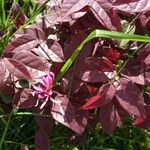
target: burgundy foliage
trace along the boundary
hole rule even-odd
[[[41,80],[45,74],[50,75],[52,71],[56,77],[61,68],[69,57],[90,32],[96,29],[104,29],[118,31],[122,31],[122,21],[125,20],[129,23],[132,18],[139,14],[133,23],[136,28],[135,33],[144,34],[150,27],[149,22],[150,0],[117,0],[113,1],[107,0],[65,0],[62,2],[53,3],[51,10],[43,19],[39,20],[34,24],[26,27],[17,31],[12,41],[8,44],[0,58],[0,93],[7,93],[10,89],[12,97],[12,104],[19,108],[24,109],[28,108],[41,115],[35,118],[38,126],[38,130],[35,137],[36,150],[48,150],[49,144],[48,136],[56,122],[60,123],[74,131],[77,139],[72,140],[80,143],[82,139],[81,137],[85,137],[87,127],[96,119],[102,126],[103,131],[111,135],[115,129],[123,126],[126,116],[132,116],[135,120],[134,125],[138,127],[150,128],[150,108],[144,97],[144,88],[150,85],[150,44],[148,44],[128,61],[119,74],[116,74],[120,67],[120,59],[124,64],[128,58],[128,54],[133,53],[133,45],[137,46],[141,43],[129,43],[129,48],[125,50],[120,49],[116,41],[109,39],[96,39],[90,42],[85,46],[73,65],[63,77],[58,85],[51,83],[50,79],[45,77],[44,81]],[[20,6],[16,5],[13,10],[12,17],[16,18],[14,22],[17,29],[27,21],[25,16],[22,12]],[[37,102],[40,94],[41,98],[45,96],[47,100],[43,106]],[[39,93],[34,95],[34,81],[38,81],[41,85],[35,88]],[[24,150],[28,149],[24,144],[20,149]],[[93,109],[96,109],[96,115],[93,114]],[[44,1],[37,0],[38,4]],[[44,114],[49,117],[40,117]],[[41,101],[44,103],[45,99]]]
[[[27,19],[25,15],[23,13],[20,6],[18,5],[20,4],[16,4],[13,6],[12,15],[12,16],[15,26],[17,29],[26,23]]]

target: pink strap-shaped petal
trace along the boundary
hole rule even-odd
[[[33,89],[40,92],[44,92],[43,88],[42,88],[39,86],[32,85],[34,86],[31,87],[35,88]]]
[[[49,98],[48,96],[44,101],[40,107],[40,109],[43,109],[47,102],[48,102]]]

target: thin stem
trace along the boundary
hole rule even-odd
[[[3,122],[6,126],[7,123],[4,118],[5,116],[6,115],[2,115],[4,116],[2,119]],[[0,112],[3,114],[5,114],[2,108],[0,106]],[[1,117],[0,116],[0,118],[1,118]]]
[[[145,43],[141,45],[134,51],[133,52],[129,57],[120,68],[117,72],[114,78],[116,78],[121,72],[123,70],[127,64],[131,59],[134,55],[135,54],[146,46],[146,43]]]
[[[49,117],[51,118],[51,116],[49,115],[38,114],[30,112],[19,112],[15,114],[11,114],[14,116],[36,116]],[[1,115],[0,118],[2,118],[6,116],[7,115]]]

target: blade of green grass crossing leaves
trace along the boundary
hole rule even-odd
[[[6,16],[5,12],[4,3],[5,1],[4,0],[0,0],[0,25],[3,27],[5,27],[6,23]]]
[[[79,46],[72,54],[61,69],[59,73],[56,78],[55,83],[57,83],[64,75],[68,70],[75,60],[82,50],[82,49],[86,43],[87,43],[93,39],[96,38],[106,38],[117,39],[133,41],[143,42],[150,43],[150,37],[138,35],[133,34],[123,33],[112,31],[100,30],[96,30],[92,32]]]

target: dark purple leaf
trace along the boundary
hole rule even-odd
[[[135,19],[135,24],[137,29],[137,33],[142,34],[146,34],[150,27],[150,11],[144,13],[143,14],[142,12],[136,20]]]
[[[126,66],[125,69],[122,73],[122,75],[131,80],[131,81],[141,85],[149,85],[150,83],[150,77],[149,79],[150,74],[149,70],[146,66],[145,63],[144,63],[140,60],[132,60],[134,61],[130,61]],[[141,55],[141,58],[139,59],[144,59],[146,57],[145,54],[143,56],[144,51]]]
[[[61,82],[60,87],[63,92],[66,93],[69,91],[67,90],[72,90],[69,92],[73,93],[73,94],[78,92],[80,88],[83,84],[84,83],[80,80],[79,80],[75,77],[72,69],[70,69],[65,75],[62,79]],[[73,78],[72,79],[72,80],[69,79]]]
[[[30,73],[29,72],[23,63],[20,62],[16,60],[7,58],[4,58],[5,65],[7,69],[8,69],[11,74],[19,78],[26,79],[31,79]]]
[[[52,107],[49,106],[45,107],[45,108],[41,110],[40,108],[36,107],[34,107],[34,112],[38,114],[40,114],[40,115],[35,117],[39,130],[36,135],[35,142],[35,147],[40,150],[41,149],[47,149],[45,150],[49,149],[49,137],[48,139],[49,134],[51,134],[54,124],[54,120],[51,115],[51,108]]]
[[[15,94],[13,98],[13,105],[15,105],[20,108],[30,108],[36,105],[37,101],[37,97],[35,96],[33,96],[29,93],[32,91],[26,88],[20,90],[16,93]]]
[[[41,114],[41,116],[36,116],[36,119],[35,117],[38,127],[44,131],[45,131],[46,134],[48,134],[52,131],[54,124],[54,120],[51,115],[51,107],[49,104],[48,106],[43,109],[45,110],[42,110],[37,107],[34,108],[34,111],[39,114]]]
[[[113,66],[112,62],[107,59],[99,57],[89,57],[81,61],[77,64],[77,67],[81,68],[79,69],[83,71],[91,70],[95,70],[105,72],[112,72],[113,70]]]
[[[58,103],[53,103],[52,109],[51,112],[54,119],[60,123],[68,127],[74,131],[79,134],[82,134],[84,131],[87,124],[86,113],[86,111],[78,110],[78,108],[74,107],[71,103],[65,96],[58,94],[57,95],[55,98],[56,101],[58,101]]]
[[[39,130],[38,131],[35,136],[35,150],[50,150],[49,147],[49,140],[48,136],[45,132],[45,131],[41,129]]]
[[[115,83],[116,90],[116,94],[115,96],[117,100],[120,104],[122,107],[123,108],[130,114],[132,114],[138,116],[145,115],[144,102],[143,94],[142,93],[138,87],[133,83],[129,80],[125,78],[122,78],[118,81],[120,82]]]
[[[90,57],[88,58],[87,58],[83,61],[81,62],[80,60],[79,63],[77,65],[78,71],[77,69],[75,76],[76,74],[76,77],[83,81],[91,83],[101,82],[105,82],[109,80],[109,79],[105,73],[103,72],[111,72],[113,71],[113,67],[112,62],[106,59],[105,59],[98,57]]]
[[[81,41],[83,41],[87,36],[87,35],[83,30],[79,30],[76,34],[76,30],[74,34],[72,34],[74,35],[70,37],[69,40],[68,39],[65,43],[64,41],[64,51],[65,59],[67,60],[69,57],[81,43]],[[82,62],[84,59],[91,56],[93,51],[93,45],[90,41],[90,43],[86,44],[82,50],[82,51],[79,56],[78,59],[78,60]]]
[[[13,6],[12,13],[13,21],[14,21],[16,28],[18,28],[26,23],[27,19],[25,15],[23,13],[20,6],[18,5],[20,4],[16,4]]]
[[[99,115],[99,119],[102,126],[103,131],[109,134],[112,134],[114,130],[115,130],[117,126],[120,127],[122,126],[125,118],[125,112],[118,107],[117,107],[112,103],[114,102],[111,102],[107,104],[102,107],[101,107]]]
[[[145,105],[146,113],[146,117],[144,118],[141,116],[137,117],[134,123],[135,126],[138,127],[146,129],[150,129],[150,105],[146,106]]]

